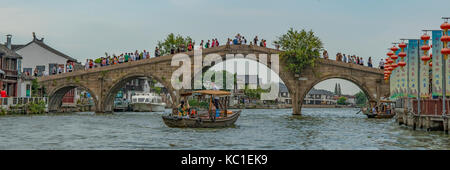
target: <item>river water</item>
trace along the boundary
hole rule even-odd
[[[450,135],[446,135],[440,132],[413,131],[406,127],[397,125],[394,120],[384,120],[368,119],[360,114],[355,114],[357,109],[303,109],[303,116],[291,116],[292,110],[244,110],[235,127],[220,129],[184,129],[168,128],[163,122],[161,118],[162,113],[118,113],[107,115],[96,115],[91,113],[60,114],[37,116],[6,116],[0,117],[0,149],[61,149],[65,150],[80,149],[85,150],[96,149],[110,149],[114,150],[131,149],[141,150],[178,149],[208,149],[231,150],[240,149],[284,150],[339,149],[375,150],[396,149],[450,149]]]

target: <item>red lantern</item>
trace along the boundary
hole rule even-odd
[[[450,29],[450,24],[447,22],[446,22],[442,24],[441,27],[442,30],[446,30],[446,31]]]
[[[431,57],[429,56],[422,56],[421,59],[424,63],[426,65],[429,60],[431,60]]]
[[[450,36],[446,35],[442,37],[441,36],[441,41],[444,42],[450,42]]]
[[[429,66],[432,67],[432,62],[431,63],[430,61]]]
[[[408,55],[404,52],[400,52],[398,56],[402,58],[402,59]]]
[[[421,36],[421,40],[426,41],[430,40],[431,37],[429,35],[425,34]]]
[[[398,58],[398,56],[397,55],[393,55],[390,57],[394,60],[397,60]]]
[[[424,45],[420,48],[424,51],[428,51],[432,48],[431,47],[427,45]]]
[[[391,57],[391,56],[395,54],[393,52],[389,52],[388,51],[387,56]]]
[[[401,60],[398,64],[398,66],[402,67],[402,68],[406,66],[406,62],[402,61]]]
[[[394,52],[398,51],[399,48],[394,45],[394,46],[390,49]]]
[[[398,64],[394,63],[392,64],[391,65],[391,69],[392,67],[394,71],[398,66]]]
[[[441,51],[442,54],[445,55],[450,55],[450,49],[448,48],[443,48]]]
[[[391,65],[386,65],[385,70],[386,71],[392,71],[392,69]]]
[[[388,63],[390,64],[394,63],[394,61],[390,59],[388,59]]]
[[[403,42],[399,44],[399,47],[404,49],[405,48],[408,46]]]

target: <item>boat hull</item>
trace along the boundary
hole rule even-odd
[[[183,118],[171,116],[162,116],[162,118],[165,124],[170,127],[175,128],[221,128],[233,126],[239,117],[241,113],[241,111],[237,111],[232,114],[231,114],[224,118],[219,118],[214,121],[208,118],[200,118],[202,117],[194,118]]]
[[[157,104],[143,103],[133,103],[135,104],[131,104],[132,110],[134,112],[164,112],[165,110],[165,105],[161,104]]]
[[[367,114],[365,115],[369,118],[382,119],[389,119],[394,117],[396,115],[394,114]]]

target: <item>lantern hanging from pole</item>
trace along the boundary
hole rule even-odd
[[[443,37],[442,35],[441,40],[443,43],[443,49],[441,49],[441,52],[444,57],[445,60],[447,60],[448,56],[450,53],[450,49],[448,47],[448,42],[450,41],[450,37],[448,31],[450,28],[450,24],[446,21],[441,25],[441,29],[443,30]]]
[[[401,60],[398,64],[402,69],[406,66],[406,62],[404,61],[404,57],[408,56],[407,55],[404,50],[407,46],[403,41],[400,45],[399,43],[399,47],[401,48],[401,52],[397,55],[402,58],[401,59]]]
[[[427,65],[428,61],[432,59],[431,58],[428,54],[428,52],[431,48],[428,44],[429,39],[430,41],[430,36],[425,33],[425,34],[421,36],[421,40],[425,41],[424,42],[424,44],[421,48],[424,52],[424,56],[421,57],[421,59],[424,63],[424,65]]]

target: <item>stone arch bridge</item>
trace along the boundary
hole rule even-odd
[[[110,66],[78,71],[74,72],[42,77],[38,79],[39,84],[44,88],[49,98],[49,111],[53,112],[57,112],[61,106],[63,96],[69,91],[74,88],[80,88],[89,92],[94,100],[96,113],[104,113],[113,112],[114,98],[119,89],[129,81],[139,77],[150,77],[158,81],[167,88],[175,105],[180,99],[180,90],[175,90],[170,81],[173,73],[181,66],[171,66],[173,55],[159,57],[119,64]],[[369,99],[373,100],[377,100],[381,97],[389,96],[389,84],[384,82],[384,75],[382,70],[358,65],[323,59],[318,59],[314,68],[307,68],[299,75],[294,74],[286,69],[282,60],[280,60],[279,71],[279,77],[286,85],[292,98],[293,108],[293,114],[300,115],[303,101],[308,92],[318,83],[327,79],[338,78],[350,81],[354,83],[362,89]],[[255,46],[243,45],[232,45],[230,46],[222,46],[214,48],[204,49],[202,55],[203,59],[207,54],[219,54],[225,60],[226,54],[241,54],[245,56],[248,54],[256,54],[256,58],[261,54],[268,54],[267,65],[270,69],[270,55],[282,52],[274,49]],[[190,58],[193,64],[194,52],[185,52]],[[195,74],[192,70],[192,75]]]

